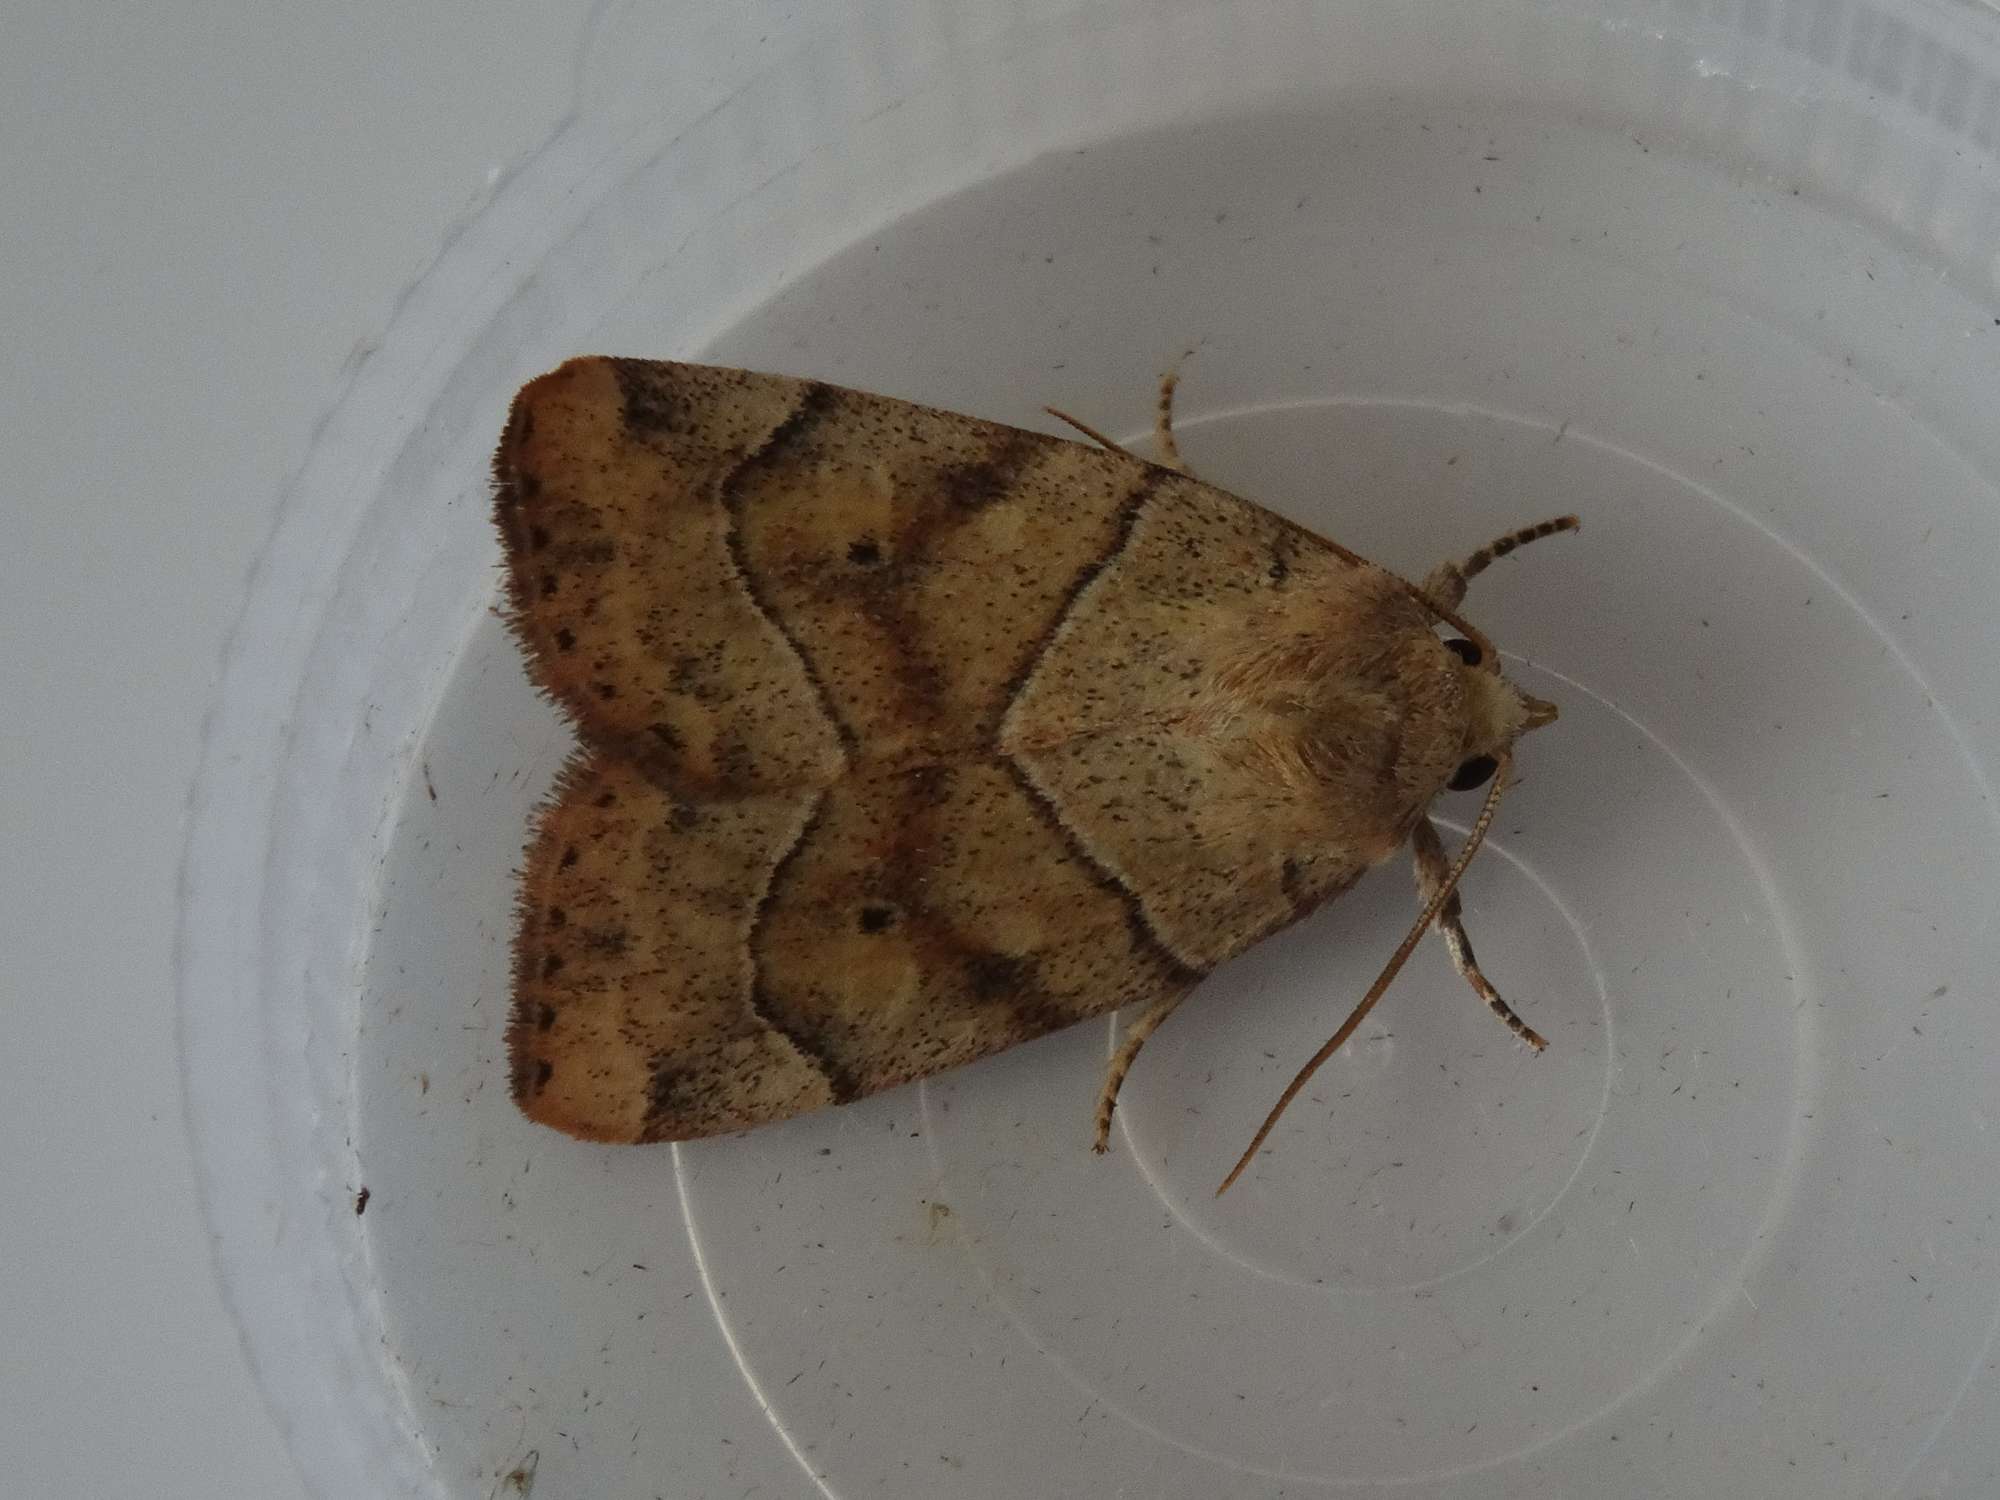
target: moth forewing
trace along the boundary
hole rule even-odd
[[[571,717],[581,745],[538,819],[522,879],[509,1043],[514,1097],[529,1117],[592,1140],[683,1139],[752,1126],[896,1086],[1131,1003],[1148,1007],[1115,1061],[1098,1108],[1101,1145],[1118,1084],[1143,1038],[1213,966],[1339,894],[1402,843],[1444,784],[1474,756],[1504,757],[1536,710],[1498,674],[1491,646],[1455,613],[1466,580],[1529,533],[1440,571],[1422,590],[1265,509],[1134,455],[792,377],[667,362],[585,357],[530,383],[517,397],[494,463],[512,624],[536,681]],[[1436,621],[1466,632],[1475,661],[1437,639]]]

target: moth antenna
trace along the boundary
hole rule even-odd
[[[1572,513],[1519,528],[1481,547],[1461,561],[1441,563],[1425,580],[1422,591],[1440,609],[1449,608],[1463,599],[1470,581],[1488,568],[1492,563],[1529,543],[1552,535],[1580,530],[1580,519]]]
[[[1574,532],[1580,530],[1580,520],[1574,513],[1549,519],[1517,529],[1481,547],[1459,564],[1459,573],[1468,582],[1496,561],[1522,546],[1558,533]]]
[[[1383,996],[1454,892],[1491,826],[1511,770],[1511,757],[1502,755],[1480,813],[1449,872],[1380,974],[1334,1035],[1299,1070],[1268,1113],[1249,1144],[1216,1191],[1217,1198],[1226,1193],[1250,1163],[1286,1109],[1319,1069],[1349,1038]]]
[[[1130,451],[1079,419],[1053,406],[1046,406],[1042,409],[1049,415],[1065,423],[1108,450],[1137,459]]]
[[[1161,998],[1146,1010],[1131,1027],[1109,1063],[1097,1106],[1093,1150],[1102,1155],[1108,1148],[1110,1130],[1118,1095],[1133,1062],[1146,1041],[1173,1012],[1189,992],[1184,990]]]

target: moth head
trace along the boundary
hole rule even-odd
[[[1460,761],[1445,785],[1451,791],[1470,791],[1487,783],[1521,734],[1551,723],[1559,716],[1556,705],[1523,692],[1500,672],[1491,644],[1465,637],[1450,637],[1441,644],[1455,660],[1463,696],[1465,733]]]
[[[1445,914],[1460,881],[1490,829],[1506,786],[1515,743],[1521,735],[1557,719],[1557,706],[1524,693],[1501,673],[1498,655],[1490,639],[1455,612],[1469,580],[1525,543],[1579,528],[1576,516],[1562,516],[1511,532],[1459,562],[1437,568],[1423,586],[1403,585],[1433,621],[1461,632],[1457,637],[1434,639],[1442,669],[1457,672],[1463,734],[1457,766],[1444,783],[1452,791],[1467,791],[1486,785],[1483,803],[1456,857],[1430,890],[1425,906],[1390,959],[1340,1027],[1292,1079],[1216,1192],[1220,1196],[1244,1172],[1289,1104],[1298,1096],[1313,1075],[1351,1036],[1386,991],[1425,933]],[[1462,929],[1453,949],[1470,961]]]
[[[1436,621],[1459,630],[1460,636],[1444,640],[1440,646],[1458,660],[1465,729],[1459,761],[1444,785],[1452,791],[1468,791],[1486,783],[1510,758],[1514,742],[1523,734],[1557,719],[1557,706],[1524,693],[1502,675],[1497,654],[1490,639],[1455,612],[1469,582],[1499,560],[1531,542],[1579,529],[1578,517],[1566,514],[1507,533],[1458,562],[1442,564],[1415,594]]]

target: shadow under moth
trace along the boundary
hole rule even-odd
[[[1119,1087],[1144,1041],[1214,967],[1333,898],[1410,841],[1422,914],[1353,1014],[1285,1092],[1226,1182],[1240,1174],[1307,1076],[1353,1033],[1427,929],[1440,932],[1459,971],[1520,1040],[1543,1046],[1482,975],[1462,928],[1455,886],[1495,815],[1517,736],[1557,716],[1504,678],[1493,644],[1456,612],[1470,578],[1523,543],[1577,526],[1568,516],[1515,532],[1413,584],[1262,508],[1188,476],[1172,438],[1172,375],[1161,384],[1155,463],[1064,417],[1094,442],[1071,441],[808,380],[671,362],[581,357],[529,383],[517,396],[494,462],[512,622],[536,682],[571,716],[582,744],[539,816],[520,886],[510,1047],[512,1095],[530,1118],[588,1140],[645,1143],[737,1131],[906,1083],[1120,1007],[1136,1006],[1097,1101],[1096,1147],[1104,1150]],[[1440,792],[1491,785],[1459,855],[1449,859],[1427,812]]]

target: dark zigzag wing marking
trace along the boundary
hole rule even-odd
[[[1119,897],[1136,941],[1173,976],[1191,983],[1206,971],[1188,964],[1159,935],[1137,894],[1118,872],[1108,866],[1082,843],[1047,793],[1038,785],[1029,770],[999,744],[1006,717],[1039,668],[1049,648],[1085,594],[1124,551],[1145,508],[1171,471],[1151,466],[1120,507],[1117,531],[1111,546],[1081,569],[1020,670],[1008,685],[992,731],[996,755],[1041,819],[1053,830],[1076,859],[1095,874],[1103,889]]]
[[[772,1035],[782,1038],[826,1081],[835,1104],[848,1102],[863,1092],[851,1077],[813,1037],[801,1035],[795,1027],[787,1027],[766,998],[758,955],[759,938],[786,871],[809,842],[821,822],[828,794],[821,791],[815,794],[810,808],[790,843],[773,863],[753,915],[747,947],[752,969],[747,1005],[754,1016]],[[671,1113],[678,1092],[690,1075],[678,1053],[668,1052],[655,1057],[652,1062],[651,1105],[642,1139],[658,1139],[658,1120]]]
[[[1082,844],[1049,797],[1014,758],[1003,754],[998,758],[1043,822],[1060,838],[1064,846],[1083,867],[1092,872],[1101,888],[1120,899],[1136,943],[1175,979],[1192,984],[1207,972],[1186,962],[1170,948],[1155,929],[1139,897],[1117,872],[1107,866]]]
[[[1170,471],[1150,466],[1120,506],[1116,531],[1110,547],[1079,569],[1059,604],[1019,668],[1005,686],[998,700],[998,708],[988,729],[988,739],[998,751],[1006,721],[1023,691],[1036,675],[1050,647],[1063,628],[1085,592],[1124,551],[1145,508],[1163,480],[1170,477]]]
[[[740,459],[719,484],[718,493],[728,518],[726,546],[745,594],[774,631],[786,642],[811,686],[827,722],[833,725],[845,752],[851,758],[859,746],[854,730],[837,710],[817,665],[767,596],[747,556],[742,535],[742,494],[745,478],[775,464],[802,441],[836,407],[839,391],[820,382],[805,382],[797,405],[760,445]]]
[[[790,867],[811,841],[820,826],[829,794],[823,791],[815,797],[812,808],[789,847],[774,864],[754,915],[748,946],[752,969],[750,1005],[757,1018],[792,1045],[825,1076],[836,1103],[848,1102],[864,1093],[857,1080],[836,1060],[821,1038],[786,1024],[767,996],[761,961],[762,934]]]

